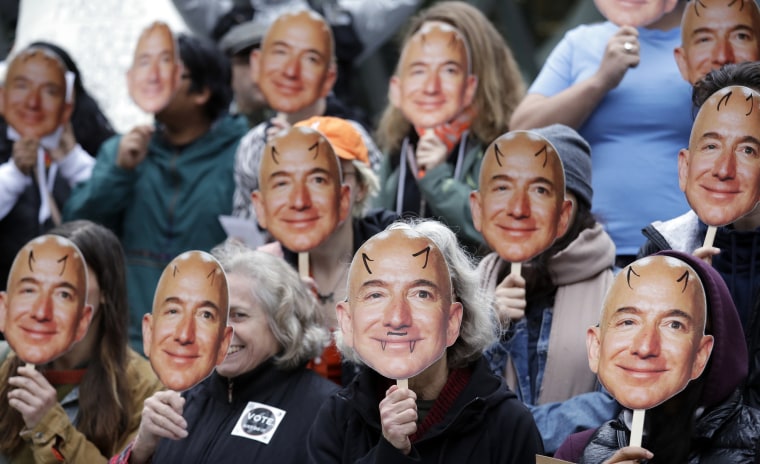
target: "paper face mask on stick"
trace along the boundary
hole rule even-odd
[[[673,10],[676,5],[678,0],[648,0],[633,2],[626,0],[594,0],[595,5],[601,14],[611,22],[619,26],[625,26],[642,27],[653,23],[658,20],[665,14]]]
[[[587,335],[587,341],[590,369],[597,374],[601,383],[617,401],[627,408],[645,410],[660,404],[683,390],[689,382],[701,375],[708,361],[713,345],[713,337],[704,333],[706,314],[706,297],[701,281],[694,270],[680,259],[664,256],[651,256],[634,262],[617,275],[606,297],[599,327],[589,328]]]
[[[314,105],[318,99],[326,97],[334,85],[337,75],[334,57],[332,32],[329,26],[321,16],[311,11],[302,11],[295,13],[284,13],[271,25],[264,38],[260,49],[253,52],[251,62],[251,75],[253,80],[259,87],[271,108],[278,112],[295,113]]]
[[[544,137],[528,131],[511,131],[497,138],[487,149],[480,171],[479,190],[471,194],[470,201],[473,223],[476,229],[482,233],[489,246],[499,254],[502,259],[513,263],[526,261],[542,252],[567,231],[573,203],[565,198],[565,183],[563,166],[554,146]]]
[[[395,229],[375,235],[357,251],[350,268],[348,301],[339,303],[337,309],[339,323],[345,344],[354,350],[364,363],[389,379],[407,379],[420,373],[441,358],[458,337],[462,316],[462,303],[453,302],[451,280],[445,259],[437,247],[427,238],[405,229]]]
[[[92,307],[86,302],[87,288],[87,267],[83,257],[74,243],[63,237],[52,235],[45,235],[29,241],[17,254],[12,265],[7,285],[7,292],[0,293],[0,328],[11,347],[21,360],[33,364],[45,364],[61,356],[86,335],[92,316]]]
[[[296,252],[306,252],[318,246],[328,238],[342,221],[348,218],[350,203],[350,187],[342,184],[339,161],[331,145],[321,133],[309,127],[292,127],[271,138],[265,146],[259,172],[259,190],[253,192],[252,199],[259,224],[268,231],[289,250]]]
[[[746,87],[732,86],[717,91],[702,105],[693,125],[688,149],[682,149],[679,154],[679,185],[686,195],[688,203],[702,221],[711,226],[720,226],[732,223],[752,210],[760,199],[760,94]]]
[[[216,365],[224,361],[232,334],[232,327],[227,326],[229,306],[229,292],[225,273],[217,260],[207,253],[199,251],[188,251],[173,259],[163,271],[155,293],[152,314],[145,314],[142,322],[144,353],[149,358],[153,369],[163,384],[172,390],[181,391],[190,388],[208,376]]]
[[[160,22],[154,22],[143,31],[137,42],[131,66],[127,73],[127,82],[129,94],[133,101],[146,113],[157,113],[167,106],[177,89],[179,82],[181,70],[181,65],[179,61],[178,48],[174,35],[167,24]]]
[[[462,113],[473,101],[477,87],[477,77],[471,74],[471,65],[469,55],[469,48],[459,31],[449,24],[437,22],[425,22],[418,32],[413,35],[404,46],[396,74],[390,79],[389,94],[389,101],[402,112],[405,118],[417,128],[433,128],[449,122]]]
[[[681,45],[674,50],[676,62],[683,78],[693,85],[703,78],[713,69],[718,69],[727,64],[760,60],[760,9],[754,0],[700,0],[688,2],[681,23]]]
[[[69,121],[73,108],[73,100],[74,74],[68,71],[62,61],[52,52],[41,48],[29,47],[14,57],[8,68],[4,86],[0,88],[0,111],[4,116],[9,126],[23,137],[41,138],[55,133],[65,123]],[[52,144],[57,145],[56,139]]]

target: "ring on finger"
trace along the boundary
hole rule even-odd
[[[626,52],[631,53],[634,47],[633,43],[626,41],[625,43],[624,41],[623,47]]]

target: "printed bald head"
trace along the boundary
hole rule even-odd
[[[674,52],[677,64],[683,78],[693,85],[712,70],[717,69],[726,64],[760,60],[760,10],[753,0],[696,0],[688,3],[683,15],[681,25],[682,43]]]
[[[309,251],[324,242],[343,220],[348,217],[350,204],[350,188],[342,183],[339,161],[331,145],[321,133],[309,127],[291,127],[270,139],[265,146],[259,170],[259,190],[253,191],[252,200],[259,223],[289,250],[297,252]]]
[[[393,229],[376,235],[366,242],[355,254],[349,273],[349,295],[347,301],[338,304],[337,310],[340,327],[346,346],[354,350],[364,363],[387,378],[404,379],[417,375],[443,357],[447,348],[457,340],[462,318],[462,304],[454,302],[450,274],[442,253],[430,240],[408,229]]]
[[[43,364],[50,362],[66,352],[86,335],[92,315],[92,307],[86,303],[87,289],[87,266],[78,248],[68,239],[52,235],[44,235],[29,242],[18,252],[11,267],[6,292],[0,292],[0,329],[19,358],[28,363]]]
[[[146,314],[143,319],[144,351],[161,382],[172,390],[180,391],[188,389],[208,376],[216,365],[224,360],[232,334],[232,328],[227,325],[229,306],[229,291],[225,273],[217,260],[207,253],[199,251],[190,251],[182,254],[170,262],[164,270],[159,280],[154,298],[152,314]]]
[[[157,113],[166,107],[172,98],[177,88],[180,77],[181,67],[179,61],[178,48],[173,34],[168,25],[162,22],[154,22],[141,33],[136,46],[132,64],[127,73],[128,90],[131,98],[142,110],[148,113]]]
[[[565,198],[565,183],[563,166],[554,146],[546,139],[538,134],[526,131],[512,131],[501,136],[487,148],[480,171],[479,190],[471,194],[470,201],[473,223],[476,229],[482,233],[488,245],[504,259],[511,262],[525,262],[548,248],[556,239],[565,233],[569,224],[573,203]]]
[[[263,40],[261,48],[252,52],[251,59],[251,75],[269,104],[276,112],[295,113],[311,107],[329,94],[337,77],[332,30],[323,17],[311,10],[303,10],[298,12],[282,14],[270,27]]]
[[[395,74],[391,79],[389,89],[389,100],[417,128],[432,128],[451,121],[472,103],[477,87],[477,77],[471,74],[470,48],[459,31],[447,23],[432,21],[423,24],[419,31],[412,35],[404,46]]]
[[[696,272],[686,263],[673,257],[653,256],[635,261],[617,275],[606,297],[599,326],[590,328],[587,335],[590,368],[597,374],[602,385],[624,406],[631,409],[649,409],[665,401],[683,390],[689,381],[700,377],[707,363],[713,346],[713,337],[704,334],[706,317],[706,299],[703,286]]]
[[[709,225],[718,226],[729,224],[750,212],[760,200],[760,94],[750,88],[739,86],[730,86],[716,92],[705,101],[695,119],[692,129],[688,149],[682,149],[679,154],[679,185],[686,195],[688,203],[702,221]]]
[[[71,72],[67,82],[67,70],[65,64],[51,51],[36,47],[29,47],[14,57],[7,70],[4,84],[0,89],[0,110],[9,125],[24,137],[40,138],[53,133],[62,125],[69,121],[73,110],[73,90],[74,76]]]

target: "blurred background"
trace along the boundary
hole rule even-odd
[[[139,33],[147,24],[156,19],[164,20],[177,32],[193,32],[213,38],[213,26],[224,27],[223,23],[211,25],[204,30],[176,8],[181,4],[185,10],[211,4],[216,11],[230,13],[216,21],[242,21],[234,14],[257,17],[267,8],[276,9],[278,4],[291,3],[287,0],[112,0],[0,0],[0,60],[4,60],[15,46],[21,47],[35,40],[48,40],[59,44],[70,53],[81,69],[86,86],[98,100],[118,131],[125,131],[146,118],[127,97],[124,76],[131,60],[132,49]],[[520,66],[527,85],[532,81],[550,51],[566,31],[576,25],[601,20],[592,0],[468,0],[489,17],[508,42]],[[386,32],[380,43],[373,46],[369,53],[360,53],[349,69],[350,76],[343,75],[353,104],[362,109],[371,123],[375,123],[386,102],[387,83],[398,57],[398,38],[403,32],[406,17],[432,4],[437,0],[405,0],[404,16],[384,26]],[[340,21],[341,8],[361,8],[364,2],[398,2],[402,0],[302,0],[322,11],[328,11]],[[4,70],[0,68],[0,76],[4,76]]]

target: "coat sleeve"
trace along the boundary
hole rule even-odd
[[[33,454],[35,463],[41,464],[66,462],[77,463],[105,463],[109,460],[102,455],[98,448],[73,426],[60,404],[56,404],[33,429],[24,429],[20,436],[26,440]]]
[[[98,155],[89,180],[79,183],[72,192],[64,207],[63,216],[66,221],[77,219],[88,219],[102,224],[117,231],[122,214],[131,201],[140,170],[140,166],[131,171],[120,168],[116,164],[116,159],[120,136],[116,136],[106,141],[101,148]]]

